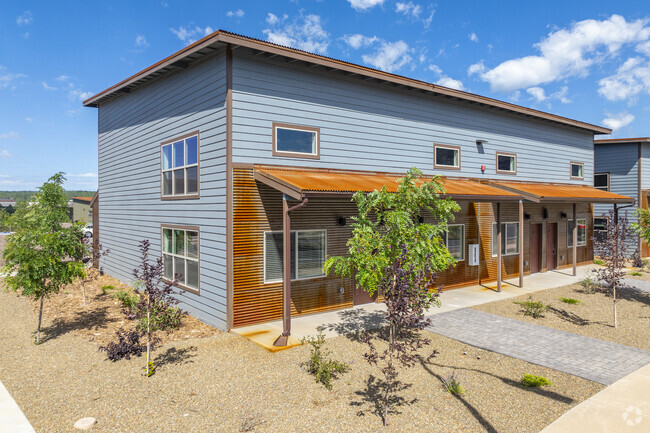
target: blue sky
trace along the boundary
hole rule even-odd
[[[0,4],[0,189],[33,189],[59,170],[67,173],[66,189],[95,189],[97,185],[97,109],[82,108],[81,101],[180,49],[212,31],[222,29],[278,43],[511,102],[615,129],[613,137],[650,136],[650,7],[646,1],[557,1],[535,2],[507,1],[449,1],[437,3],[405,0],[272,1],[196,2],[186,0],[42,2],[9,0]]]

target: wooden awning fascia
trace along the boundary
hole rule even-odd
[[[617,195],[618,197],[605,198],[591,197],[572,197],[536,195],[521,189],[501,184],[497,182],[489,182],[490,186],[514,193],[521,194],[525,200],[536,203],[592,203],[615,204],[634,204],[636,199],[612,193],[612,195]],[[553,186],[549,183],[549,187]]]

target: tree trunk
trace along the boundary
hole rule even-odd
[[[40,344],[40,332],[42,315],[44,296],[44,292],[41,296],[39,313],[37,330],[36,343],[37,345]]]
[[[146,358],[147,366],[146,368],[147,376],[149,376],[150,356],[150,341],[151,341],[150,337],[151,333],[150,328],[150,314],[151,310],[150,299],[150,295],[148,292],[147,297],[147,354]]]
[[[617,319],[616,300],[616,285],[614,285],[613,290],[613,311],[614,323],[614,327],[616,328],[618,327],[617,323]]]
[[[388,417],[389,401],[391,385],[392,370],[393,364],[393,353],[395,334],[395,329],[394,318],[391,318],[391,321],[389,331],[389,356],[388,373],[386,376],[385,406],[384,409],[384,426],[388,426]]]

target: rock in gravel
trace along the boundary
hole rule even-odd
[[[97,423],[96,419],[92,417],[86,417],[78,420],[74,425],[75,428],[81,430],[88,430]]]

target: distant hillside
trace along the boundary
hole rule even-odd
[[[38,191],[0,191],[0,199],[12,199],[17,201],[28,200],[35,195]],[[69,199],[73,197],[93,197],[96,191],[64,191]]]

